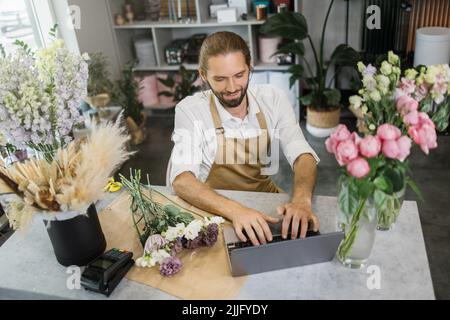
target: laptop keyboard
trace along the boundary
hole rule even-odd
[[[227,244],[227,247],[230,251],[235,249],[249,247],[253,246],[253,245],[250,240],[245,242],[239,242],[231,243]],[[285,239],[283,239],[281,235],[275,235],[274,237],[273,235],[273,239],[270,243],[269,241],[268,244],[278,242],[284,241],[288,241],[292,240],[289,236]],[[308,230],[306,236],[307,237],[315,236],[320,235],[319,231],[316,232],[312,230]]]

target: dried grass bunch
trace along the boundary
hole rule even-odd
[[[11,225],[16,229],[26,225],[33,213],[47,211],[56,213],[64,211],[79,211],[82,215],[88,206],[102,198],[104,194],[103,189],[112,173],[123,163],[128,159],[131,153],[127,151],[126,144],[129,138],[125,128],[120,125],[120,119],[114,123],[97,124],[93,126],[90,136],[70,143],[64,148],[58,149],[56,155],[51,162],[42,159],[32,158],[22,163],[15,163],[5,168],[3,164],[0,168],[0,177],[20,198],[19,203],[10,204],[7,209]]]

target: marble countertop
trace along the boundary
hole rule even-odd
[[[360,269],[349,269],[342,266],[335,258],[329,262],[268,272],[249,276],[236,298],[241,299],[428,299],[435,299],[427,256],[417,206],[414,201],[404,201],[396,226],[390,231],[377,231],[374,247],[367,265]],[[70,289],[70,270],[58,264],[54,255],[50,241],[42,221],[35,219],[27,231],[14,233],[0,249],[0,299],[10,298],[43,299],[177,299],[162,291],[124,278],[109,298],[83,289]],[[232,191],[218,191],[226,196],[268,214],[273,215],[277,206],[288,201],[288,194],[278,194]],[[313,200],[313,209],[321,222],[321,231],[335,228],[337,204],[337,197],[315,196]],[[111,194],[96,205],[99,210],[108,205],[118,194]],[[374,270],[380,275],[379,289],[370,285]],[[171,192],[167,187],[155,187],[160,191]]]

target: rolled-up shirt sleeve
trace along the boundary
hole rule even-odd
[[[289,163],[292,169],[296,159],[302,154],[308,153],[312,155],[316,161],[317,164],[320,160],[316,153],[306,140],[298,123],[295,116],[294,110],[286,94],[282,91],[277,89],[275,96],[274,106],[278,109],[276,113],[279,117],[275,127],[277,130],[283,152]]]
[[[201,128],[199,122],[195,121],[189,111],[181,106],[177,106],[175,110],[175,121],[174,130],[171,138],[174,143],[174,145],[169,163],[167,182],[172,187],[173,182],[178,175],[184,172],[189,171],[193,173],[195,177],[199,177],[202,151],[201,149],[202,141]]]

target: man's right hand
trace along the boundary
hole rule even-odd
[[[235,214],[232,220],[235,231],[240,240],[244,242],[248,240],[243,231],[246,233],[253,245],[266,244],[268,240],[269,242],[272,241],[272,234],[268,225],[268,223],[277,223],[279,219],[272,217],[253,209],[249,208],[244,208]]]

